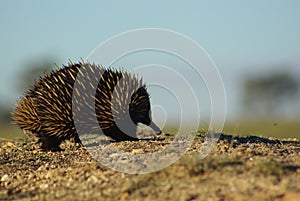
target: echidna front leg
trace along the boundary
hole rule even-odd
[[[27,130],[23,129],[23,132],[27,135],[29,139],[38,143],[41,143],[41,148],[44,150],[50,150],[57,151],[61,150],[59,146],[61,144],[62,140],[54,136],[44,136],[42,133],[38,132],[34,132]]]
[[[62,140],[54,136],[43,136],[39,138],[39,141],[42,143],[41,148],[44,150],[59,151],[62,149],[58,146],[61,144]]]
[[[77,133],[74,138],[73,138],[75,143],[77,143],[81,146],[84,146],[81,141]]]

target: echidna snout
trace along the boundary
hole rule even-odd
[[[148,126],[153,129],[157,135],[161,134],[161,131],[159,127],[152,121],[150,125]]]
[[[144,85],[143,87],[141,87],[132,95],[131,99],[131,103],[129,107],[130,112],[130,116],[132,120],[135,124],[140,123],[142,123],[148,126],[152,129],[154,130],[157,135],[161,133],[161,131],[159,127],[152,121],[151,112],[151,108],[150,104],[149,95]],[[139,97],[139,101],[135,101],[135,97]]]

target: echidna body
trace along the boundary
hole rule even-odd
[[[158,134],[161,130],[152,122],[149,95],[143,82],[133,74],[123,71],[112,69],[107,69],[93,64],[85,63],[73,64],[71,63],[61,69],[47,73],[36,82],[18,103],[13,115],[14,123],[18,124],[26,133],[36,136],[42,143],[42,149],[58,149],[61,142],[66,139],[73,139],[80,144],[79,134],[99,133],[99,128],[106,135],[117,141],[126,140],[136,140],[136,126],[138,122],[151,126]]]

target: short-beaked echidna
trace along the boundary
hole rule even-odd
[[[76,143],[81,143],[78,134],[98,133],[100,127],[103,133],[108,136],[117,141],[128,140],[137,140],[136,129],[139,122],[149,126],[159,134],[161,130],[151,121],[151,110],[149,96],[145,85],[136,75],[122,70],[110,69],[106,69],[98,65],[82,62],[75,64],[70,62],[68,66],[64,66],[45,74],[25,93],[23,97],[17,104],[12,117],[14,123],[20,126],[27,135],[32,136],[36,136],[42,144],[42,149],[58,149],[61,142],[67,139],[73,139]]]

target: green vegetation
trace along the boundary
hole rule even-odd
[[[232,134],[245,136],[246,135],[254,135],[266,137],[283,138],[300,138],[300,126],[299,121],[293,120],[295,121],[289,120],[275,120],[269,119],[271,120],[256,120],[258,121],[252,120],[244,121],[232,123],[230,122],[225,124],[225,126],[223,132]]]

